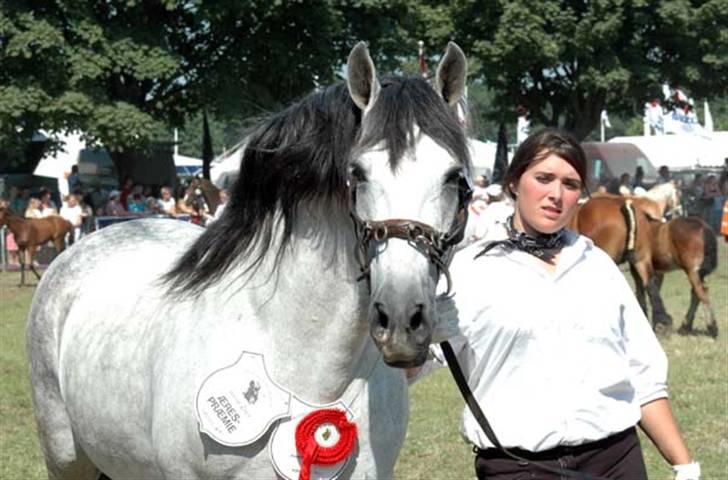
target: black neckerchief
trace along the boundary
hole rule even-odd
[[[551,234],[540,234],[536,237],[532,237],[523,232],[516,230],[513,224],[513,214],[507,220],[505,225],[508,235],[506,239],[487,242],[484,247],[474,258],[477,258],[483,255],[493,248],[499,245],[511,250],[519,250],[525,252],[545,261],[550,261],[554,256],[554,251],[558,251],[565,245],[566,241],[563,229]]]

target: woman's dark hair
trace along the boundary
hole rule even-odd
[[[562,158],[576,170],[584,188],[586,188],[587,174],[587,162],[585,154],[577,139],[569,133],[555,128],[545,128],[530,135],[517,149],[503,179],[503,185],[506,192],[515,200],[516,194],[511,188],[511,184],[516,183],[531,164],[544,158],[550,154],[554,154]]]

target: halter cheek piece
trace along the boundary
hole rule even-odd
[[[350,215],[354,224],[354,230],[357,241],[355,252],[355,257],[360,267],[361,273],[357,280],[367,279],[369,282],[371,259],[371,246],[388,241],[391,237],[406,240],[408,244],[426,256],[430,262],[437,266],[438,272],[445,275],[447,282],[447,289],[446,296],[450,294],[452,283],[448,268],[449,260],[449,254],[453,246],[460,242],[463,238],[468,216],[468,205],[473,192],[468,180],[465,176],[461,175],[458,188],[458,210],[453,220],[450,230],[446,233],[441,233],[431,226],[415,220],[401,219],[389,219],[378,221],[361,219],[356,213],[356,191],[354,185],[350,185]]]

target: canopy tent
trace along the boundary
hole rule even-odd
[[[701,167],[721,167],[728,156],[728,132],[715,132],[709,137],[694,135],[666,135],[644,136],[629,136],[610,138],[609,143],[623,143],[631,144],[639,148],[644,153],[651,164],[656,168],[664,165],[672,170],[691,169]]]
[[[197,158],[174,153],[173,156],[173,160],[178,177],[193,177],[202,173],[203,162],[202,159]]]
[[[78,165],[79,174],[83,183],[103,185],[111,187],[118,183],[116,171],[112,160],[107,150],[101,147],[90,147],[79,132],[60,134],[55,135],[62,145],[60,149],[53,153],[45,155],[40,161],[34,171],[34,175],[57,179],[59,194],[64,195],[68,194],[68,183],[66,179],[70,173],[73,165]]]
[[[36,167],[33,173],[37,176],[56,178],[58,182],[58,190],[63,195],[68,195],[68,183],[65,179],[70,174],[72,166],[77,164],[80,152],[86,147],[86,142],[81,138],[81,134],[75,132],[59,136],[63,146],[53,154],[44,156]]]
[[[490,178],[492,174],[495,161],[497,146],[496,142],[485,142],[470,138],[469,141],[469,148],[474,171],[474,176],[480,175],[484,175]]]

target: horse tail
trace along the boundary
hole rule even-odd
[[[717,245],[716,235],[710,226],[703,224],[703,250],[704,256],[702,264],[701,264],[698,272],[701,280],[706,276],[716,269],[718,260],[717,255],[718,246]]]
[[[636,240],[636,233],[637,227],[635,211],[631,200],[627,199],[620,209],[620,211],[625,219],[626,231],[626,243],[624,252],[622,256],[622,262],[626,261],[633,266],[636,260],[634,251]]]

